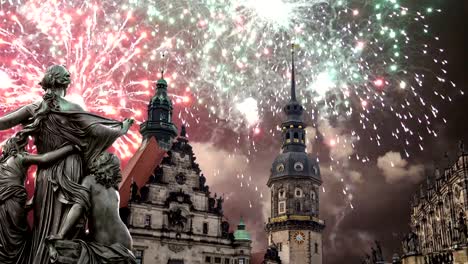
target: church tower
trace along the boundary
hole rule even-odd
[[[172,113],[173,109],[172,102],[167,93],[167,82],[163,78],[163,71],[161,78],[157,81],[156,90],[156,94],[152,97],[148,106],[148,117],[146,121],[141,124],[140,131],[143,137],[143,141],[148,141],[151,137],[155,137],[160,147],[166,150],[170,148],[173,140],[177,135],[177,128],[172,122]]]
[[[291,86],[291,96],[290,100],[283,109],[286,115],[286,119],[282,124],[282,152],[276,158],[273,163],[270,176],[267,184],[271,192],[271,214],[266,227],[269,245],[277,248],[282,264],[322,264],[322,232],[325,226],[324,221],[319,219],[319,189],[322,184],[319,166],[315,158],[310,157],[306,152],[305,135],[306,124],[302,121],[303,108],[296,98],[294,55],[294,49],[292,55]]]

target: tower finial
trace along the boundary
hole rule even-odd
[[[163,60],[163,64],[161,68],[161,78],[159,79],[164,79],[164,73],[167,66],[167,64],[166,66],[167,61],[165,57],[166,53],[165,55],[165,52],[162,52],[161,55],[161,59]]]
[[[294,55],[294,51],[295,45],[296,44],[292,43],[292,48],[291,52],[292,56],[292,63],[291,80],[291,99],[292,101],[296,101],[296,96],[295,85],[296,87],[295,78],[295,72]]]

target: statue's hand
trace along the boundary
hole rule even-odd
[[[46,238],[47,242],[49,242],[48,245],[49,255],[51,264],[52,263],[56,263],[58,260],[58,252],[53,243],[54,240],[58,240],[54,238],[53,237],[55,236],[50,236]]]
[[[122,134],[126,134],[131,126],[133,125],[134,121],[134,120],[130,118],[131,119],[126,119],[123,121],[122,130]]]
[[[75,151],[76,152],[77,152],[81,153],[82,151],[81,147],[78,145],[73,145],[73,147]]]

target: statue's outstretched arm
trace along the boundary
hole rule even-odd
[[[28,112],[28,106],[24,106],[14,111],[9,113],[2,117],[0,117],[0,130],[5,130],[11,128],[24,122],[31,117],[31,114],[29,110]]]
[[[109,126],[105,125],[99,125],[101,124],[96,125],[96,128],[94,132],[96,135],[100,135],[105,134],[103,135],[112,134],[116,134],[120,136],[125,135],[133,124],[135,120],[131,119],[125,119],[124,121],[120,123],[120,125]]]
[[[29,154],[24,156],[23,159],[23,164],[27,166],[30,165],[34,164],[38,165],[50,163],[54,162],[61,159],[74,152],[77,151],[77,147],[71,146],[73,145],[69,145],[58,149],[44,154],[34,155]]]

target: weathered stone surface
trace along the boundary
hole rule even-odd
[[[223,263],[239,263],[239,259],[243,259],[245,264],[250,259],[251,247],[251,241],[236,241],[229,232],[229,225],[223,218],[222,206],[223,202],[222,197],[211,194],[204,178],[195,159],[195,155],[187,139],[182,135],[174,143],[167,156],[156,168],[145,184],[147,199],[135,199],[129,203],[130,215],[128,221],[129,229],[133,238],[135,255],[142,256],[144,263]],[[212,262],[206,262],[208,258]]]

